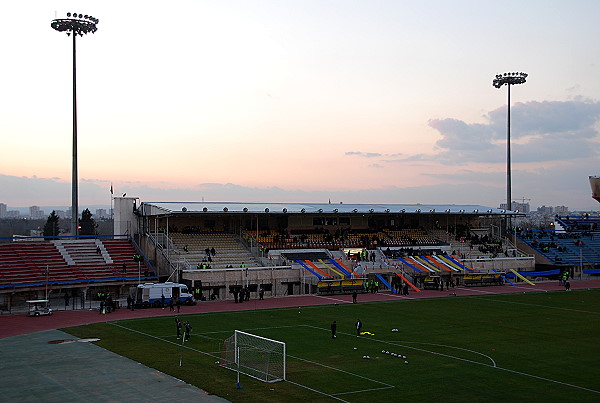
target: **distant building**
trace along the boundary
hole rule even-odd
[[[518,212],[523,213],[527,214],[530,213],[530,207],[529,203],[521,203],[514,201],[511,202],[512,211],[520,211]],[[504,210],[508,210],[507,203],[501,203],[499,208]]]
[[[555,212],[554,211],[553,207],[544,205],[542,206],[537,208],[537,212],[541,214],[547,215],[551,215]]]
[[[39,219],[44,218],[44,212],[45,211],[41,210],[39,206],[33,206],[29,207],[29,215],[31,219]]]
[[[17,210],[10,210],[6,212],[6,217],[4,218],[10,218],[14,219],[15,218],[19,218],[20,216],[20,212]]]
[[[530,213],[530,207],[529,203],[526,203],[512,202],[513,210],[518,210],[518,211],[526,214]]]
[[[0,219],[3,218],[5,218],[7,213],[7,205],[4,203],[0,203]]]
[[[96,214],[96,218],[100,219],[104,219],[109,218],[108,214],[106,209],[96,209],[95,216]]]
[[[55,210],[55,214],[61,219],[66,219],[67,217],[67,213],[63,210]]]
[[[565,206],[556,206],[555,208],[554,206],[554,211],[552,211],[556,214],[568,214],[569,212],[569,208]]]

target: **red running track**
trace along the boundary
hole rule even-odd
[[[108,315],[100,315],[98,311],[86,310],[77,310],[55,311],[52,316],[28,317],[24,313],[0,316],[0,338],[4,338],[24,334],[47,330],[108,321],[113,321],[138,318],[177,315],[177,312],[169,312],[168,308],[162,309],[152,308],[133,311],[121,308]],[[238,305],[232,301],[218,301],[202,302],[194,306],[182,306],[179,314],[191,314],[215,312],[281,308],[346,303],[352,303],[352,295],[341,295],[325,296],[308,295],[304,296],[292,296],[268,298],[264,300],[251,300]],[[441,291],[435,290],[424,290],[420,293],[412,292],[407,297],[394,294],[388,291],[371,294],[359,294],[358,302],[366,302],[458,296],[549,291],[560,291],[565,289],[556,282],[550,282],[538,283],[534,286],[522,283],[515,287],[509,285],[482,287],[458,287],[448,290]],[[571,280],[571,290],[600,288],[600,280]]]

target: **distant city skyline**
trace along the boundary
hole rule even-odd
[[[126,193],[143,201],[238,201],[386,203],[477,204],[495,207],[506,200],[506,88],[494,89],[491,82],[497,73],[528,72],[527,82],[512,89],[512,193],[514,200],[531,199],[531,205],[568,206],[574,210],[598,210],[586,177],[599,174],[600,82],[597,78],[600,59],[599,1],[509,0],[504,2],[431,0],[427,2],[316,0],[293,2],[269,0],[179,0],[170,8],[156,1],[74,3],[34,1],[7,3],[3,9],[7,15],[27,15],[27,31],[18,18],[7,18],[0,27],[3,42],[3,95],[0,99],[2,143],[0,149],[0,198],[10,206],[70,205],[71,133],[71,40],[50,27],[51,20],[75,11],[99,17],[98,32],[78,39],[79,205],[109,205],[111,186],[116,197]],[[141,29],[130,21],[130,15],[161,28]]]
[[[16,210],[20,215],[20,217],[24,217],[40,219],[45,219],[53,211],[62,219],[70,219],[70,207],[66,206],[40,206],[18,207],[8,206],[4,203],[0,202],[0,218],[16,218],[10,217],[6,213],[14,213]],[[519,212],[527,214],[535,212],[547,214],[567,214],[573,212],[600,212],[600,210],[583,210],[571,209],[567,206],[562,205],[556,206],[532,206],[527,202],[513,201],[513,208]],[[89,209],[95,218],[104,219],[111,217],[111,207],[105,206],[98,205],[94,206],[80,206],[80,214],[84,209]],[[497,207],[501,209],[506,209],[506,203],[500,203],[500,206],[485,206],[488,207]],[[32,216],[32,209],[38,213]]]

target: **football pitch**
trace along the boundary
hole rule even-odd
[[[234,312],[179,315],[182,321],[189,321],[193,328],[190,340],[183,345],[177,338],[174,316],[109,322],[61,329],[80,338],[97,337],[99,346],[173,376],[233,402],[296,401],[322,401],[375,402],[409,400],[490,401],[542,400],[547,401],[600,401],[600,289],[519,294],[473,296],[287,308]],[[286,343],[286,381],[267,384],[241,374],[240,388],[236,388],[236,373],[220,366],[222,344],[236,329]],[[356,337],[355,322],[362,320],[364,334]],[[337,324],[337,338],[331,338],[330,323],[335,320]]]

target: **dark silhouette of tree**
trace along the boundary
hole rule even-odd
[[[45,237],[54,237],[58,236],[60,232],[59,223],[60,218],[56,215],[55,211],[52,211],[52,212],[48,217],[47,221],[44,226],[43,231],[44,238]]]
[[[79,224],[80,226],[79,235],[97,235],[96,229],[96,225],[95,221],[92,217],[92,214],[89,209],[86,208],[82,213],[82,216]]]

